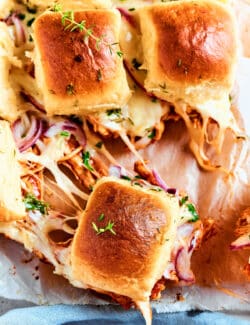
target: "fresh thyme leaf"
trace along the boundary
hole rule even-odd
[[[192,214],[192,215],[194,217],[189,220],[187,221],[192,222],[197,222],[195,221],[199,220],[199,215],[198,215],[196,210],[193,204],[190,203],[185,205],[187,206],[189,212]]]
[[[98,141],[95,145],[95,147],[99,148],[100,150],[102,148],[103,144],[103,143],[101,140],[99,143]]]
[[[134,11],[136,9],[134,8],[129,8],[128,11]]]
[[[116,54],[121,58],[123,56],[123,52],[121,51],[117,51]]]
[[[93,172],[94,170],[94,169],[90,164],[90,153],[87,151],[82,153],[82,158],[84,166],[90,171]]]
[[[98,234],[99,230],[97,226],[94,222],[92,222],[92,226],[94,230],[95,230]]]
[[[125,175],[121,175],[121,179],[122,179],[126,180],[131,181],[131,178]]]
[[[39,211],[42,215],[48,214],[48,210],[49,204],[37,199],[34,195],[29,193],[30,194],[27,194],[23,200],[25,207],[27,211],[35,211],[35,210]]]
[[[92,27],[88,28],[86,26],[86,21],[82,20],[81,22],[77,22],[75,19],[74,13],[71,9],[71,11],[65,11],[65,13],[62,9],[62,6],[59,4],[55,4],[53,8],[52,7],[52,11],[59,13],[61,16],[61,22],[64,27],[65,32],[67,29],[71,32],[77,31],[84,32],[84,36],[83,38],[85,42],[86,43],[90,37],[96,42],[96,49],[100,51],[100,45],[101,43],[109,48],[111,55],[113,54],[113,46],[119,44],[117,43],[109,43],[104,40],[105,35],[103,35],[99,37],[95,35],[94,35]],[[124,54],[120,51],[116,51],[117,55],[120,57]]]
[[[154,129],[148,134],[148,138],[153,139],[154,139],[154,138],[156,134],[156,130]]]
[[[109,220],[107,226],[106,224],[105,228],[97,228],[99,227],[95,224],[97,223],[92,222],[92,227],[97,234],[98,235],[99,235],[108,231],[109,231],[114,235],[116,235],[116,233],[113,228],[114,226],[114,222],[113,222]],[[104,214],[101,214],[101,216],[99,218],[103,215],[103,219],[102,220],[104,219]],[[100,219],[99,221],[101,221]]]
[[[60,136],[65,137],[69,137],[70,136],[70,132],[68,131],[61,131],[60,134]]]
[[[104,220],[105,216],[103,212],[99,217],[98,220],[99,221],[100,221]]]
[[[187,196],[183,197],[179,200],[181,201],[179,202],[182,207],[188,200],[190,198]]]
[[[110,109],[112,110],[107,110],[106,112],[108,116],[115,115],[113,114],[117,115],[120,115],[121,113],[121,109]]]

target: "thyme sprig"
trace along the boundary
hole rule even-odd
[[[107,231],[111,232],[114,235],[116,235],[116,233],[113,228],[113,227],[115,223],[110,220],[109,220],[107,225],[103,228],[102,227],[98,227],[96,223],[94,222],[92,222],[92,227],[98,236],[99,235],[105,233]],[[99,222],[103,221],[105,217],[104,213],[103,213],[99,216],[98,220]]]
[[[94,26],[92,26],[88,28],[86,25],[86,21],[84,20],[83,19],[80,23],[75,20],[74,11],[64,11],[62,10],[62,6],[63,5],[56,3],[52,9],[52,11],[59,13],[61,16],[61,21],[65,31],[68,30],[71,32],[78,30],[81,32],[84,32],[84,41],[87,45],[89,38],[90,38],[94,40],[95,42],[95,46],[97,50],[101,50],[100,49],[101,44],[108,47],[111,55],[113,54],[113,50],[114,46],[118,45],[118,42],[110,43],[106,42],[104,38],[105,38],[105,34],[99,37],[95,35],[93,30]],[[124,54],[120,51],[116,51],[116,53],[121,59],[123,55]]]

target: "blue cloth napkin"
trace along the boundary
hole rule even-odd
[[[3,325],[78,325],[82,324],[87,325],[115,325],[128,324],[143,325],[144,323],[143,319],[139,312],[133,310],[125,311],[116,306],[78,306],[57,305],[53,306],[43,306],[15,309],[10,311],[0,317],[0,324]],[[166,324],[175,325],[180,325],[184,324],[191,325],[250,325],[250,315],[244,315],[244,317],[237,315],[230,315],[218,312],[205,312],[193,311],[191,312],[185,312],[166,314],[158,314],[154,312],[153,319],[153,325],[162,325]]]

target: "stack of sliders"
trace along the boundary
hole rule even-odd
[[[220,151],[226,128],[239,132],[230,109],[229,94],[232,88],[237,56],[237,37],[235,32],[234,19],[229,6],[218,1],[195,1],[187,0],[144,6],[135,12],[128,26],[123,16],[106,1],[64,1],[52,5],[48,0],[49,9],[44,12],[45,2],[37,1],[29,2],[38,7],[30,8],[25,2],[11,1],[11,12],[0,21],[1,45],[0,64],[2,68],[1,78],[3,97],[0,107],[1,117],[12,122],[1,121],[1,180],[11,192],[6,196],[4,191],[0,191],[1,214],[0,231],[10,238],[24,244],[26,248],[53,264],[56,273],[64,276],[76,287],[87,288],[106,294],[125,306],[135,306],[140,309],[147,323],[151,324],[150,298],[157,299],[169,279],[181,285],[194,283],[195,278],[190,268],[192,252],[199,246],[202,235],[202,225],[195,208],[187,196],[167,187],[158,174],[149,170],[135,148],[136,141],[141,140],[139,147],[161,138],[164,128],[164,120],[180,116],[184,119],[190,134],[190,146],[201,166],[209,170],[215,169],[204,152],[204,144],[213,144]],[[138,175],[121,167],[111,155],[95,132],[104,136],[119,135],[139,160]],[[56,210],[45,199],[46,185],[53,183],[67,197],[74,208],[74,214]],[[215,136],[209,138],[208,129],[209,124],[217,126]],[[71,178],[57,166],[63,165],[72,171]],[[134,37],[137,41],[139,58],[133,52]],[[47,169],[55,179],[45,182]],[[86,202],[86,208],[82,209],[78,199]],[[110,172],[110,164],[116,165],[116,172]],[[24,24],[20,19],[25,12]],[[93,131],[89,126],[88,121],[93,125]]]
[[[99,133],[104,137],[115,137],[120,136],[133,153],[161,138],[165,128],[165,120],[183,118],[190,136],[190,147],[201,167],[207,170],[218,170],[221,166],[214,164],[208,149],[216,156],[220,154],[223,147],[224,136],[227,129],[231,129],[239,139],[242,135],[231,110],[230,93],[233,87],[238,55],[238,38],[233,14],[229,4],[215,0],[196,1],[192,0],[183,0],[150,5],[141,2],[141,7],[129,13],[123,8],[113,9],[110,3],[103,1],[84,1],[80,3],[72,1],[62,1],[53,5],[49,0],[50,10],[44,11],[44,7],[38,7],[37,15],[32,28],[28,27],[23,32],[26,36],[16,52],[19,59],[26,62],[20,67],[8,67],[10,81],[14,84],[18,103],[16,117],[23,109],[23,95],[32,104],[46,112],[48,116],[73,114],[85,118],[93,125],[94,131]],[[3,117],[13,119],[13,114],[9,115],[4,110]],[[34,64],[34,73],[30,74],[30,67]],[[9,25],[13,19],[13,14],[7,20]],[[23,5],[18,5],[17,10],[24,10]],[[78,11],[68,10],[78,5]]]

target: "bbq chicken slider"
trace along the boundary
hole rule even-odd
[[[71,252],[72,276],[79,286],[86,286],[94,290],[111,296],[118,301],[124,298],[131,300],[142,312],[147,324],[151,324],[151,311],[149,303],[153,288],[158,281],[162,279],[164,273],[169,267],[173,258],[173,252],[176,244],[178,247],[178,227],[190,221],[190,214],[181,213],[179,200],[176,196],[170,195],[162,191],[157,193],[154,188],[147,189],[131,185],[129,181],[106,177],[97,183],[87,205],[74,238]],[[201,235],[200,225],[199,224],[199,231],[195,233]],[[182,242],[188,239],[184,235]],[[191,266],[188,261],[186,267]]]
[[[207,169],[213,169],[205,152],[204,145],[209,144],[213,145],[219,153],[223,144],[225,129],[230,128],[237,133],[239,131],[230,108],[230,93],[234,84],[238,53],[238,40],[234,15],[229,5],[218,1],[210,0],[184,0],[151,5],[140,9],[139,13],[144,61],[141,68],[146,70],[145,88],[150,93],[173,104],[175,108],[175,112],[182,117],[190,133],[190,146],[201,166]],[[216,126],[212,136],[208,129],[211,125]]]

